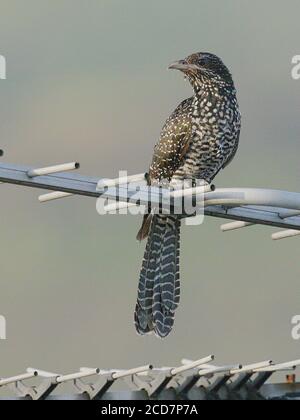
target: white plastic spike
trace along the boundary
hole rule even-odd
[[[293,370],[300,366],[300,360],[296,360],[294,361],[288,362],[274,365],[264,368],[259,368],[254,370],[254,372],[272,372],[288,370],[292,369]]]
[[[232,365],[228,366],[224,366],[209,368],[205,369],[201,369],[198,371],[198,375],[201,376],[209,376],[221,373],[226,373],[231,374],[230,372],[233,370],[242,369],[242,365]]]
[[[140,372],[136,374],[137,376],[146,377],[150,374],[148,373],[159,374],[165,372],[171,372],[169,371],[173,368],[171,367],[164,367],[162,368],[154,368],[150,370],[150,368],[148,371]]]
[[[278,368],[274,369],[271,365],[270,367],[263,368],[261,369],[253,370],[254,373],[267,372],[272,372],[276,373],[283,372],[294,372],[296,368],[297,367],[285,368]]]
[[[183,365],[192,363],[193,361],[193,360],[185,358],[181,359],[181,362]]]
[[[217,367],[216,365],[208,364],[204,363],[206,364],[201,365],[202,369],[213,369]],[[193,363],[193,360],[184,358],[181,361],[181,363],[184,365],[188,364]]]
[[[209,362],[214,360],[214,356],[212,355],[209,356],[195,361],[194,361],[179,367],[175,368],[172,369],[170,373],[175,376],[176,375],[184,372],[188,370],[193,369],[197,367],[205,364]]]
[[[266,368],[270,366],[271,366],[272,362],[271,360],[261,362],[247,365],[244,366],[240,369],[235,369],[230,371],[230,374],[234,375],[246,372],[252,372],[256,369]]]
[[[119,185],[137,182],[141,182],[146,180],[146,174],[144,173],[140,173],[142,174],[138,174],[129,176],[120,176],[119,178],[111,179],[100,179],[97,185],[97,190],[102,190],[105,188],[114,187]]]
[[[54,373],[29,367],[29,368],[26,369],[27,372],[32,374],[32,373],[36,372],[38,377],[46,378],[57,377],[61,375],[58,373]]]
[[[124,376],[132,375],[132,373],[127,373],[129,372],[123,369],[117,369],[103,370],[101,369],[98,374],[98,375],[103,376],[110,376],[114,375],[114,379],[116,375],[117,374],[126,372],[126,375]],[[140,368],[143,369],[141,372],[136,373],[136,375],[141,376],[147,376],[150,370],[154,372],[155,371],[160,371],[160,369],[152,369],[151,370],[152,366],[148,365],[145,367]],[[81,367],[80,370],[82,372],[90,372],[94,370],[94,368],[85,367]],[[167,370],[170,370],[172,368],[167,368]],[[144,369],[144,368],[149,368],[145,370]]]
[[[272,234],[272,239],[275,240],[280,240],[288,238],[295,237],[300,235],[300,231],[298,230],[286,230],[278,232]]]
[[[45,203],[51,201],[69,197],[73,196],[73,194],[64,192],[56,191],[58,192],[54,192],[42,195],[38,198],[40,203]]]
[[[145,365],[147,366],[143,366],[135,368],[129,370],[114,372],[111,376],[114,380],[129,376],[145,372],[147,372],[150,370],[152,370],[152,365]]]
[[[37,376],[38,374],[35,370],[34,372],[28,373],[23,374],[19,375],[13,377],[0,379],[0,387],[23,380],[30,379]]]
[[[56,377],[56,381],[57,383],[61,383],[73,380],[87,377],[99,374],[100,373],[100,369],[98,368],[94,368],[96,369],[91,369],[87,371],[80,371],[72,374],[64,375]]]
[[[33,177],[46,175],[63,172],[74,170],[79,168],[80,164],[77,162],[74,162],[70,163],[63,164],[47,167],[29,170],[26,175],[30,178],[34,178]]]
[[[231,231],[243,228],[250,226],[253,226],[253,224],[249,222],[239,221],[234,221],[236,222],[232,222],[221,225],[221,230],[224,232]]]
[[[84,367],[80,367],[80,372],[94,372],[97,368]],[[100,375],[102,371],[100,369],[99,373]]]

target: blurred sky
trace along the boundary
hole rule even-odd
[[[126,169],[133,174],[146,170],[163,122],[179,102],[191,94],[191,89],[179,73],[166,71],[168,63],[197,51],[209,51],[221,56],[233,73],[243,118],[240,149],[236,159],[215,181],[217,186],[262,187],[299,191],[299,143],[300,133],[299,102],[300,82],[291,79],[291,58],[299,52],[299,0],[255,0],[151,0],[1,0],[0,29],[0,53],[7,58],[7,81],[0,80],[0,147],[6,151],[3,161],[38,166],[80,160],[83,174],[116,177],[119,169]],[[291,317],[300,313],[300,283],[299,238],[273,243],[270,239],[272,228],[258,227],[221,235],[219,228],[221,220],[206,219],[204,226],[184,227],[182,235],[182,299],[173,334],[166,340],[137,336],[132,322],[138,278],[144,247],[134,240],[141,219],[131,216],[97,216],[94,199],[73,198],[41,206],[37,200],[40,191],[4,185],[1,189],[0,313],[7,317],[7,341],[0,341],[1,376],[17,373],[30,365],[52,371],[72,371],[80,366],[129,367],[150,362],[156,365],[177,365],[182,357],[195,358],[214,353],[220,363],[251,362],[270,358],[279,361],[299,358],[300,343],[291,339]]]

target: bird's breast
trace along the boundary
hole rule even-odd
[[[203,178],[207,180],[211,180],[228,159],[235,149],[239,138],[240,124],[240,114],[238,108],[237,101],[234,99],[221,98],[223,99],[212,101],[211,99],[205,98],[194,106],[192,117],[192,132],[190,144],[181,167],[177,171],[176,176],[183,177],[192,176],[198,178]]]

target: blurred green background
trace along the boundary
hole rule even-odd
[[[154,144],[158,138],[162,124],[178,103],[192,93],[179,73],[166,71],[168,63],[197,51],[209,51],[221,56],[233,73],[243,117],[243,127],[239,152],[232,165],[217,177],[216,186],[265,187],[299,191],[300,82],[291,78],[291,58],[299,52],[299,0],[253,0],[166,0],[162,1],[128,0],[1,0],[0,29],[0,53],[7,58],[7,81],[0,81],[0,147],[6,151],[3,161],[38,166],[80,160],[82,174],[110,177],[116,177],[120,168],[132,174],[141,172],[148,168]],[[182,299],[173,334],[166,340],[136,335],[132,320],[139,272],[144,246],[134,240],[141,218],[130,216],[98,216],[93,199],[72,198],[45,205],[38,204],[39,191],[6,185],[1,185],[0,312],[7,318],[7,341],[0,341],[0,375],[5,376],[20,372],[30,365],[47,370],[69,372],[81,366],[130,367],[150,362],[156,365],[177,365],[182,357],[195,358],[214,353],[219,363],[250,362],[271,358],[280,361],[299,358],[300,343],[291,339],[291,317],[300,313],[300,281],[299,238],[273,243],[270,239],[272,228],[255,227],[222,235],[219,228],[222,221],[207,218],[202,226],[184,227],[182,235]]]

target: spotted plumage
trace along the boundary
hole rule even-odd
[[[153,185],[187,179],[203,179],[210,183],[221,169],[225,168],[231,161],[235,155],[238,147],[241,123],[241,119],[236,96],[236,92],[230,72],[218,57],[209,53],[195,53],[169,67],[182,71],[193,87],[194,95],[182,102],[170,116],[163,127],[159,141],[155,147],[149,174],[149,184]],[[179,268],[180,215],[171,215],[151,214],[145,216],[142,226],[137,236],[139,240],[148,237],[140,278],[137,303],[135,313],[135,325],[138,333],[145,334],[153,331],[160,337],[164,337],[170,333],[174,322],[174,315],[179,302],[180,287]]]

